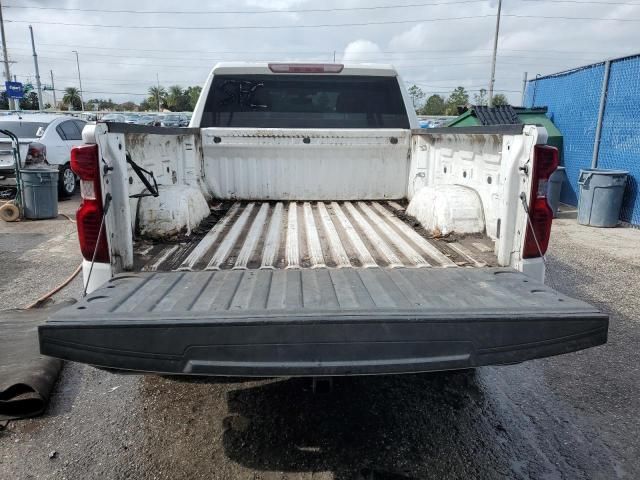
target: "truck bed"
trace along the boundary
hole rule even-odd
[[[606,342],[608,318],[591,306],[565,296],[511,268],[495,267],[490,240],[484,237],[432,238],[415,228],[400,202],[236,202],[215,207],[205,229],[175,243],[138,244],[140,271],[118,275],[77,304],[50,318],[40,329],[41,351],[47,355],[111,368],[173,374],[262,376],[314,376],[420,372],[511,363],[588,348]]]
[[[136,243],[136,268],[143,271],[189,271],[243,269],[350,268],[386,268],[473,267],[496,266],[493,243],[488,237],[480,235],[436,237],[416,227],[417,223],[405,215],[403,201],[313,202],[239,202],[223,204],[212,210],[212,217],[203,223],[210,226],[191,236],[171,242],[159,242],[140,241]]]

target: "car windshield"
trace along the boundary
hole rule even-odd
[[[174,121],[180,120],[180,116],[178,115],[167,115],[165,118],[165,120],[169,120]]]
[[[8,121],[0,121],[0,129],[9,131],[16,135],[19,138],[37,138],[36,134],[40,128],[45,129],[48,125],[48,123],[42,122],[30,122]],[[0,138],[7,138],[5,134],[0,134]]]
[[[103,122],[104,121],[111,120],[120,120],[124,119],[124,116],[117,114],[108,114],[102,117]]]
[[[397,77],[351,76],[327,75],[320,76],[298,75],[217,75],[214,80],[205,105],[201,127],[307,128],[409,128],[408,118]]]

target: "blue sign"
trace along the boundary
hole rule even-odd
[[[5,82],[6,92],[8,98],[20,99],[24,97],[24,93],[23,84],[19,82]]]

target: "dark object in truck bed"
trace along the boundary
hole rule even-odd
[[[40,329],[40,345],[43,354],[105,367],[174,374],[253,376],[317,376],[420,372],[512,363],[579,350],[607,342],[608,316],[585,303],[565,296],[509,268],[399,268],[275,269],[124,274],[116,277],[76,305],[54,314]]]

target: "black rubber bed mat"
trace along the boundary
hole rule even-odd
[[[9,420],[37,416],[45,410],[51,392],[62,366],[62,360],[41,355],[39,351],[37,329],[51,314],[60,309],[74,304],[76,300],[70,299],[48,307],[28,310],[19,309],[0,311],[0,420]]]

